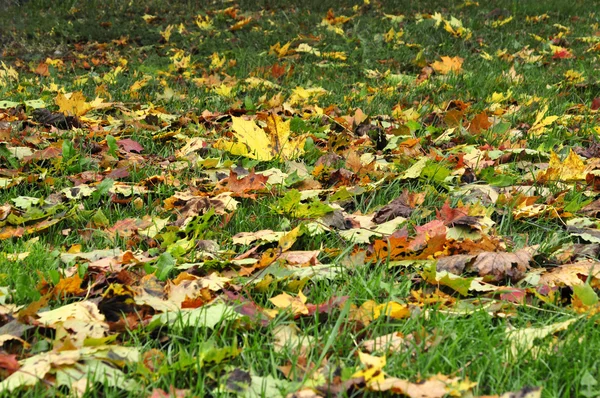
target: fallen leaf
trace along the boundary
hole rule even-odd
[[[462,66],[464,59],[460,57],[456,56],[455,57],[441,56],[441,61],[436,61],[431,64],[431,67],[438,73],[445,75],[451,72],[457,73],[462,70]]]
[[[284,122],[280,117],[275,114],[271,114],[267,119],[267,131],[258,126],[254,121],[234,116],[232,118],[232,122],[233,136],[237,139],[233,141],[220,140],[214,146],[219,149],[225,150],[235,155],[240,155],[259,160],[267,161],[277,158],[285,160],[293,159],[301,155],[304,151],[304,146],[306,139],[305,135],[293,138],[291,137],[290,126],[290,119]]]
[[[550,162],[547,170],[541,171],[538,173],[537,178],[538,182],[543,183],[553,181],[578,181],[585,180],[586,175],[585,171],[586,165],[573,150],[570,150],[569,154],[562,163],[556,153],[551,152]]]
[[[467,271],[476,272],[481,276],[486,278],[492,281],[499,282],[506,278],[517,281],[523,278],[529,266],[532,256],[531,252],[527,249],[522,249],[512,253],[506,252],[484,252],[479,254],[471,265],[467,266]]]
[[[541,354],[545,349],[549,349],[547,345],[542,345],[535,342],[539,339],[543,339],[548,336],[567,329],[572,324],[581,318],[574,318],[564,321],[551,324],[537,328],[533,327],[529,328],[515,329],[508,329],[505,334],[507,340],[510,344],[509,352],[511,360],[515,360],[526,353],[530,353],[535,358]]]

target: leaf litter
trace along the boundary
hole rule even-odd
[[[577,101],[553,103],[551,95],[516,94],[528,67],[564,72],[546,85],[562,97],[597,87],[598,82],[576,70],[572,60],[598,57],[597,31],[587,36],[572,36],[571,28],[557,23],[550,38],[529,33],[541,45],[491,49],[466,20],[447,13],[394,15],[383,12],[378,2],[365,0],[362,4],[321,14],[311,33],[265,46],[259,56],[269,62],[240,79],[235,51],[214,52],[203,60],[181,43],[200,39],[235,43],[245,34],[270,34],[266,27],[280,10],[246,11],[236,4],[168,24],[162,16],[145,13],[140,19],[161,39],[149,46],[169,62],[165,70],[132,69],[136,51],[127,52],[128,36],[107,43],[70,43],[69,55],[27,64],[17,56],[0,66],[0,189],[6,193],[0,206],[0,238],[8,247],[24,247],[27,251],[2,253],[7,263],[26,264],[32,246],[54,253],[60,268],[41,275],[37,299],[12,302],[20,287],[12,283],[0,289],[0,392],[10,392],[33,387],[64,387],[79,396],[100,385],[134,392],[147,385],[147,374],[171,371],[145,362],[166,353],[131,345],[127,332],[165,342],[168,334],[194,329],[233,329],[242,334],[273,325],[267,344],[277,353],[292,353],[295,361],[278,365],[281,375],[236,367],[247,346],[233,342],[225,348],[204,344],[196,357],[177,362],[178,367],[211,367],[210,391],[245,396],[326,396],[372,391],[415,397],[470,396],[487,388],[468,378],[468,368],[409,379],[386,373],[387,360],[400,352],[420,353],[437,349],[444,337],[433,333],[402,333],[404,321],[434,315],[470,317],[480,310],[508,322],[505,337],[507,362],[527,354],[534,358],[562,349],[557,335],[599,312],[597,193],[600,157],[596,137],[600,99],[576,94]],[[344,283],[344,277],[379,265],[398,270],[410,287],[402,297],[355,297],[343,295],[312,299],[319,282]],[[371,38],[391,50],[415,53],[403,69],[394,57],[378,60],[378,69],[364,68],[353,52],[327,42],[339,40],[365,47],[351,26],[368,15],[389,28]],[[300,62],[325,72],[358,66],[366,78],[347,82],[342,102],[320,77],[299,86],[294,78],[303,67]],[[495,78],[494,88],[481,98],[452,89],[497,61],[509,67]],[[353,363],[342,363],[330,349],[344,317],[360,333]],[[569,318],[538,327],[515,327],[520,308],[561,310]],[[471,55],[437,54],[414,29],[424,29],[476,50]],[[511,15],[509,10],[490,11],[482,29],[502,30],[520,20],[535,31],[536,23],[551,17]],[[327,340],[306,335],[301,326],[326,317],[339,320]],[[383,113],[368,104],[402,90],[431,93],[409,101],[406,95]],[[505,227],[509,222],[537,225],[538,239]],[[169,391],[154,387],[150,396],[185,396],[190,390],[169,386]],[[540,397],[541,387],[523,386],[522,390],[497,396]],[[395,325],[392,334],[371,327],[380,319]],[[127,85],[117,89],[115,83],[126,76]],[[469,0],[460,7],[481,7]],[[187,110],[170,106],[178,100]],[[153,173],[137,177],[147,167]],[[554,238],[558,230],[567,238]]]

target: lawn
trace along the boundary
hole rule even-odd
[[[600,17],[594,1],[314,1],[67,1],[7,1],[0,9],[0,361],[1,396],[280,397],[372,396],[445,397],[599,397],[600,219]]]

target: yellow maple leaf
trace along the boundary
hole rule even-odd
[[[174,27],[174,25],[168,25],[164,30],[159,32],[165,41],[165,42],[169,42],[171,36],[172,30]]]
[[[296,158],[304,152],[304,148],[306,137],[302,136],[295,139],[290,138],[291,133],[290,128],[290,124],[291,120],[284,121],[276,114],[272,113],[267,120],[267,128],[270,134],[274,154],[279,154],[282,158],[287,159]]]
[[[270,46],[269,54],[272,54],[277,56],[280,58],[294,53],[294,50],[290,50],[291,42],[289,42],[281,46],[280,42],[278,42],[274,45]]]
[[[547,130],[547,126],[551,125],[555,121],[560,118],[557,116],[545,116],[548,110],[548,106],[547,105],[540,109],[537,114],[535,122],[529,130],[529,133],[535,136],[539,136],[543,134]]]
[[[461,71],[464,59],[458,56],[454,57],[442,56],[440,61],[436,61],[431,64],[431,67],[438,73],[445,75],[451,72],[457,73]]]
[[[396,302],[390,302],[378,305],[373,309],[373,319],[376,319],[383,315],[387,316],[394,319],[401,319],[406,318],[410,315],[410,311],[407,306]]]
[[[202,30],[208,31],[213,30],[214,26],[213,27],[213,22],[209,16],[197,15],[195,22],[198,27]]]
[[[289,101],[291,105],[299,105],[303,104],[307,102],[311,99],[313,99],[322,95],[327,94],[326,90],[320,87],[315,87],[306,89],[302,87],[298,86],[292,91],[292,95],[290,96]]]
[[[241,117],[232,117],[232,124],[233,134],[236,140],[234,142],[230,141],[222,140],[217,141],[214,146],[218,149],[226,150],[232,154],[248,157],[254,159],[266,161],[277,158],[288,159],[296,158],[304,153],[304,146],[306,139],[305,135],[294,138],[290,138],[290,121],[282,121],[280,117],[274,114],[267,119],[267,128],[268,132],[261,128],[253,120],[246,120]]]
[[[221,58],[217,52],[212,54],[210,68],[213,69],[218,69],[222,67],[225,63],[227,58],[223,55]]]
[[[158,17],[153,15],[147,14],[146,14],[142,16],[142,20],[143,18],[145,22],[149,24],[155,21]]]
[[[74,116],[81,116],[83,115],[93,108],[92,103],[86,102],[86,98],[82,92],[72,92],[74,93],[64,94],[60,93],[55,97],[55,102],[59,107],[59,111],[67,115]]]
[[[375,384],[381,382],[385,379],[385,373],[383,372],[383,368],[386,364],[386,356],[378,357],[365,353],[359,351],[359,358],[361,362],[365,368],[356,372],[352,375],[352,378],[363,377],[366,384]]]
[[[286,293],[283,293],[269,299],[270,302],[276,307],[280,309],[290,309],[294,315],[298,315],[303,314],[305,315],[309,313],[309,311],[305,304],[307,300],[306,296],[300,291],[297,297],[294,297]]]
[[[538,174],[537,179],[540,182],[555,181],[571,181],[584,180],[586,176],[585,170],[586,166],[576,153],[570,150],[569,154],[563,163],[555,152],[551,152],[550,160],[548,168]]]

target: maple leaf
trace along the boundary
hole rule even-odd
[[[103,338],[108,331],[108,325],[105,321],[105,317],[99,311],[97,305],[89,301],[82,301],[60,307],[51,311],[44,312],[39,314],[38,322],[48,327],[56,328],[60,326],[73,332],[72,336],[76,345],[81,346],[86,338]]]
[[[296,158],[304,153],[304,147],[306,139],[306,134],[292,139],[290,129],[290,119],[284,122],[277,114],[271,114],[267,120],[267,126],[268,132],[257,125],[254,121],[245,119],[241,117],[232,116],[232,123],[233,135],[236,139],[236,141],[219,140],[214,146],[219,149],[225,150],[233,154],[248,157],[254,159],[266,161],[278,158],[286,160]]]
[[[70,116],[82,116],[91,110],[100,107],[103,101],[100,97],[91,102],[87,102],[83,92],[73,92],[75,93],[65,94],[59,93],[55,99],[55,102],[59,107],[60,112]]]
[[[369,384],[377,384],[383,381],[385,377],[383,370],[383,368],[386,364],[386,356],[378,357],[359,351],[359,358],[365,369],[356,372],[350,377],[355,378],[364,378],[365,382]]]
[[[486,130],[493,125],[489,120],[489,118],[486,112],[481,112],[474,117],[471,121],[470,126],[469,124],[468,131],[472,134],[479,134],[482,130]]]
[[[552,151],[550,155],[550,160],[548,169],[539,172],[537,178],[538,182],[559,181],[570,181],[585,180],[586,176],[585,172],[586,166],[584,162],[580,158],[573,150],[570,150],[568,155],[562,163],[557,154]]]
[[[277,296],[273,297],[269,299],[273,305],[280,309],[285,309],[290,308],[294,316],[299,315],[306,315],[310,312],[306,306],[307,299],[300,290],[297,297],[293,297],[286,293],[283,293]],[[268,313],[272,316],[276,315],[277,311],[273,311]]]
[[[232,170],[230,173],[228,178],[221,180],[218,187],[222,187],[221,190],[232,192],[238,196],[254,198],[257,196],[246,192],[264,190],[268,177],[262,174],[257,174],[253,171],[249,174],[239,179],[236,172]]]
[[[547,127],[556,121],[560,117],[556,116],[545,116],[548,110],[548,105],[546,105],[538,111],[534,123],[529,130],[529,133],[535,136],[539,136],[547,131]]]
[[[466,267],[471,271],[478,272],[480,276],[486,277],[493,281],[500,281],[508,277],[513,281],[517,281],[523,278],[532,258],[531,251],[526,248],[513,253],[503,252],[484,252],[479,254],[471,266]]]
[[[461,71],[464,59],[460,57],[456,56],[455,57],[441,56],[441,61],[436,61],[431,64],[431,67],[438,73],[445,75],[451,73],[451,72],[458,73]]]
[[[373,222],[380,224],[387,221],[391,220],[397,217],[409,218],[414,209],[408,205],[408,192],[404,192],[400,197],[395,199],[391,202],[376,212],[373,218]]]

